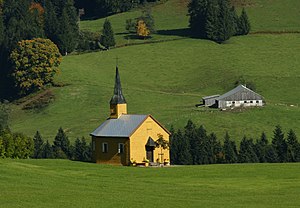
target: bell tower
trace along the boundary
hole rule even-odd
[[[121,83],[119,74],[118,67],[116,67],[115,84],[114,89],[114,93],[110,101],[110,117],[111,119],[115,119],[119,118],[122,114],[127,114],[127,104],[125,99],[122,93]]]

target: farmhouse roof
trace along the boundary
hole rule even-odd
[[[126,101],[122,93],[121,83],[119,74],[118,67],[116,67],[115,83],[114,90],[114,94],[111,99],[110,102],[111,105],[122,104],[126,103]]]
[[[171,133],[165,128],[156,120],[150,115],[139,115],[123,114],[117,119],[109,119],[104,122],[95,130],[89,135],[100,137],[130,137],[138,128],[148,117],[150,117],[160,126],[169,134]]]
[[[214,95],[202,97],[202,99],[206,100],[207,99],[215,98],[221,96],[218,94],[216,95]]]
[[[228,101],[235,100],[262,100],[263,98],[262,96],[253,91],[246,87],[242,85],[240,85],[235,88],[217,98],[217,100],[224,100]]]

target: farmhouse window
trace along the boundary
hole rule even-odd
[[[244,101],[244,103],[247,103],[247,101]]]
[[[103,153],[107,153],[108,151],[108,144],[106,143],[102,143],[102,151]]]
[[[119,154],[124,153],[124,144],[123,143],[119,143],[118,146],[118,153],[121,153]]]
[[[250,101],[250,103],[253,103],[253,101]]]
[[[259,103],[258,99],[256,102],[257,103]]]

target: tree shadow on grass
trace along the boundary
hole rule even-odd
[[[173,36],[188,37],[193,38],[193,36],[191,32],[190,28],[182,28],[178,29],[164,30],[158,30],[157,33],[158,34],[160,35]]]

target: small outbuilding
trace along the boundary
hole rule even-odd
[[[216,103],[216,99],[220,97],[220,95],[214,95],[210,96],[207,96],[202,98],[202,102],[204,106],[208,106],[206,107],[212,106]]]

